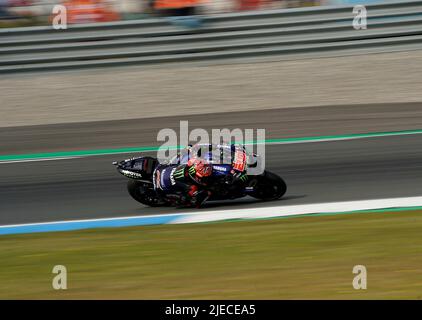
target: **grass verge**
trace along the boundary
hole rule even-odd
[[[171,225],[89,230],[70,232],[0,236],[0,298],[49,299],[103,298],[124,299],[218,299],[291,299],[352,299],[393,298],[420,299],[422,295],[422,211],[377,213],[306,217],[284,219],[181,225]],[[352,267],[359,264],[367,266],[368,276],[368,290],[354,290],[352,286]],[[56,291],[52,288],[53,266],[61,264],[68,268],[68,290]]]

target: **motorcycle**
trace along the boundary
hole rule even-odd
[[[236,199],[244,197],[248,195],[260,200],[267,201],[279,199],[286,193],[287,187],[283,179],[277,175],[265,169],[261,174],[253,175],[248,174],[241,183],[229,183],[232,176],[230,172],[233,168],[233,164],[223,164],[233,162],[229,161],[221,163],[221,159],[229,157],[232,160],[233,154],[228,148],[221,146],[217,146],[221,152],[221,156],[220,161],[215,161],[211,152],[204,154],[202,157],[212,165],[213,169],[207,188],[210,192],[210,196],[206,201]],[[145,156],[143,157],[136,157],[118,162],[112,162],[116,167],[118,172],[128,178],[127,189],[132,198],[145,205],[152,207],[182,205],[183,195],[177,192],[163,194],[154,188],[154,171],[160,164],[156,157]],[[170,166],[188,163],[191,148],[186,152],[182,152],[166,163],[160,165]],[[245,165],[251,168],[257,165],[257,161],[259,156],[254,153],[250,154],[245,151]],[[198,156],[200,156],[200,145]]]

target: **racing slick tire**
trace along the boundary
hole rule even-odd
[[[127,189],[132,198],[139,202],[143,204],[152,207],[156,207],[164,205],[160,200],[151,183],[151,186],[148,185],[150,184],[130,179],[127,184]]]
[[[267,201],[274,200],[281,198],[285,194],[287,190],[287,186],[285,182],[282,178],[275,174],[268,171],[265,171],[262,175],[258,177],[258,181],[255,187],[255,192],[251,194],[251,196],[261,200]]]

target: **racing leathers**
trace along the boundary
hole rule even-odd
[[[157,191],[161,191],[167,194],[171,194],[174,196],[178,195],[176,199],[183,204],[199,207],[203,204],[210,195],[210,192],[206,190],[208,177],[198,177],[192,163],[188,162],[187,164],[175,165],[167,166],[169,165],[159,165],[154,172],[154,186]]]
[[[173,164],[159,165],[154,172],[154,178],[153,178],[155,190],[164,194],[173,196],[178,195],[178,200],[184,204],[200,207],[209,197],[211,193],[208,187],[212,172],[213,167],[205,160],[199,157],[190,158],[185,164],[180,164],[180,155],[179,153],[178,164]],[[225,181],[228,191],[231,187],[235,188],[238,183],[246,183],[248,178],[246,174],[246,155],[244,149],[240,149],[233,146],[221,147],[229,151],[232,155],[232,170],[225,177]]]

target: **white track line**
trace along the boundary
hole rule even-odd
[[[0,161],[0,165],[3,164],[13,164],[17,163],[34,162],[53,161],[62,160],[66,160],[73,159],[82,158],[82,156],[72,156],[70,157],[66,157],[52,158],[48,158],[30,159],[16,160],[4,161]]]
[[[296,138],[288,138],[288,141],[276,141],[266,142],[260,141],[256,143],[250,143],[248,142],[244,145],[261,144],[266,144],[267,146],[276,145],[302,144],[311,143],[319,143],[330,142],[343,141],[364,139],[377,138],[390,137],[410,135],[417,135],[422,134],[422,132],[415,130],[416,131],[389,133],[369,133],[366,135],[364,134],[356,136],[352,134],[349,136],[346,135],[337,137],[335,136],[324,138],[316,138],[309,137],[309,139],[300,140],[296,140]],[[50,157],[35,159],[9,160],[0,161],[0,165],[5,164],[25,162],[45,161],[54,160],[62,160],[80,158],[90,157],[97,156],[102,156],[126,154],[131,154],[153,152],[157,150],[140,150],[138,151],[122,151],[114,153],[97,153],[93,154],[79,155],[67,157]]]
[[[170,223],[193,223],[214,221],[234,219],[247,219],[270,218],[288,216],[309,214],[322,213],[335,213],[355,211],[381,209],[411,207],[415,207],[422,206],[422,196],[418,197],[394,198],[383,199],[338,202],[320,203],[299,205],[279,206],[264,207],[244,209],[213,211],[203,211],[196,213],[187,214],[180,217]]]
[[[76,220],[55,221],[49,222],[6,225],[0,226],[0,234],[28,233],[77,230],[89,228],[95,228],[148,225],[155,224],[171,224],[194,223],[217,221],[236,219],[257,219],[281,217],[323,213],[337,213],[366,210],[397,208],[422,207],[422,196],[417,197],[395,198],[323,203],[296,205],[263,207],[246,209],[224,210],[214,210],[178,213],[176,214],[162,214],[138,216]]]

